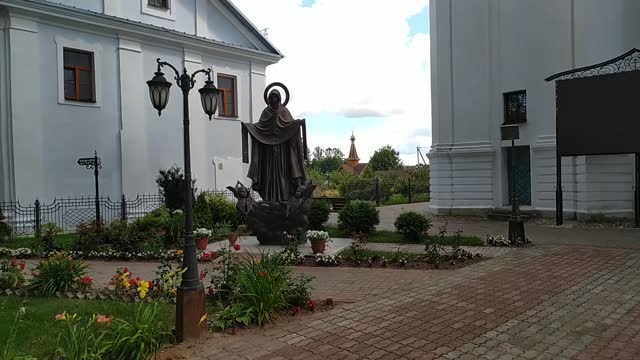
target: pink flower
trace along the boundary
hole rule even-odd
[[[19,268],[20,266],[20,271],[24,271],[26,265],[24,261],[22,261],[21,263],[20,261]]]
[[[200,281],[204,280],[204,279],[206,276],[206,272],[203,270],[201,270],[199,276]]]
[[[97,315],[96,320],[96,322],[103,324],[107,324],[107,325],[111,324],[113,320],[113,316],[108,317],[104,315]]]
[[[86,276],[82,278],[82,283],[84,284],[88,284],[92,283],[93,279],[89,276]]]
[[[209,253],[204,253],[203,255],[203,259],[206,260],[210,260],[211,256],[211,254]]]
[[[14,256],[11,261],[11,265],[14,267],[17,266],[18,262],[17,259],[18,258]]]
[[[316,305],[316,301],[312,300],[309,300],[307,304],[307,306],[312,312],[315,309]]]
[[[235,244],[234,243],[233,248],[235,251],[239,251],[241,248],[242,247],[238,244]]]

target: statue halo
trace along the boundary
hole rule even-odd
[[[274,82],[269,85],[266,88],[264,92],[264,100],[267,105],[269,105],[268,97],[269,91],[270,90],[274,87],[278,87],[285,91],[285,99],[281,105],[286,106],[288,103],[290,98],[290,94],[288,88],[283,84],[279,82]]]

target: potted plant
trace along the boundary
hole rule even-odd
[[[247,232],[246,226],[244,225],[240,225],[234,230],[232,230],[228,232],[227,237],[231,245],[235,244],[237,240],[240,236],[244,236]]]
[[[197,228],[194,233],[196,242],[196,246],[198,250],[206,250],[207,246],[209,242],[209,238],[212,234],[211,230],[209,230],[205,228]]]
[[[331,241],[328,232],[324,231],[318,231],[312,230],[306,232],[306,237],[311,243],[312,250],[314,254],[322,254],[324,253],[327,241]]]

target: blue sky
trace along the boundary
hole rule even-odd
[[[428,8],[429,0],[401,0],[393,1],[371,0],[234,0],[235,4],[260,28],[269,28],[269,39],[286,55],[283,59],[267,68],[267,83],[282,82],[290,89],[292,98],[288,106],[295,118],[306,118],[309,147],[336,147],[347,153],[349,149],[351,132],[355,133],[358,152],[363,162],[367,161],[376,149],[389,144],[398,150],[407,165],[416,164],[416,146],[427,147],[431,146],[430,62],[429,13]]]
[[[357,136],[367,129],[384,127],[385,119],[378,117],[348,117],[343,114],[337,113],[321,112],[306,115],[309,134],[317,134],[330,135],[338,137],[338,144],[333,146],[338,146],[344,153],[348,152],[350,142],[349,138],[352,131],[356,134],[356,145],[364,141],[376,141],[380,148],[386,144],[384,139],[363,139]],[[411,38],[418,34],[429,34],[429,10],[427,5],[420,12],[407,19],[409,27],[409,37]],[[408,142],[401,144],[393,144],[394,147],[402,153],[404,153],[405,163],[410,164],[415,163],[415,146],[426,146],[422,143],[414,143],[407,138]],[[431,137],[431,129],[426,127],[414,129],[416,134],[427,134]],[[312,6],[315,0],[303,0],[303,6],[308,7]],[[368,153],[364,151],[359,150],[363,161],[368,161]],[[311,140],[311,146],[318,145],[322,146],[322,144],[316,144]],[[425,113],[425,124],[427,120],[427,116]]]

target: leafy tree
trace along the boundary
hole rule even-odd
[[[317,170],[324,174],[327,174],[333,171],[337,170],[344,161],[344,155],[340,149],[334,148],[328,148],[324,150],[320,147],[316,147],[313,151],[312,156],[309,167],[313,169]]]
[[[160,192],[165,198],[165,203],[168,209],[171,211],[178,209],[184,210],[184,196],[186,188],[186,180],[181,168],[174,165],[168,170],[161,169],[156,179],[156,183],[160,188]],[[192,179],[193,194],[196,192],[195,184],[196,180]],[[195,197],[193,201],[195,204]]]
[[[399,152],[394,149],[389,145],[385,145],[387,146],[382,147],[374,152],[369,161],[369,165],[373,171],[385,171],[398,169],[402,166],[402,162],[399,156]]]

